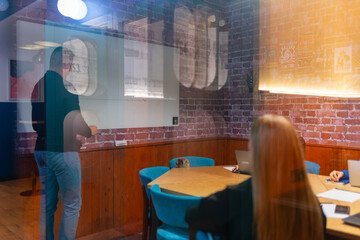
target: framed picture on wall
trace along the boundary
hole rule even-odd
[[[39,79],[38,66],[32,62],[28,61],[9,60],[10,67],[9,92],[9,100],[16,101],[22,101],[31,100],[40,101],[40,90],[38,85],[34,92],[33,91],[34,87]]]

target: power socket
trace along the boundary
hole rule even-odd
[[[117,146],[123,146],[127,145],[127,141],[125,140],[115,140],[114,145]]]

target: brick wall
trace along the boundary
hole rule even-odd
[[[309,143],[357,147],[360,146],[360,121],[359,116],[360,100],[334,97],[322,97],[265,93],[257,90],[258,76],[254,76],[254,93],[250,93],[246,81],[246,75],[252,71],[258,74],[260,67],[264,67],[266,63],[263,51],[264,45],[258,44],[262,41],[266,42],[272,36],[266,35],[269,29],[263,29],[270,23],[263,20],[260,25],[260,15],[268,14],[268,9],[261,9],[259,4],[254,1],[242,1],[240,2],[232,2],[229,7],[229,15],[231,27],[230,33],[232,36],[229,43],[231,55],[229,67],[230,71],[230,81],[225,94],[225,118],[229,123],[226,135],[233,137],[247,137],[250,125],[254,118],[266,113],[272,113],[282,115],[288,118],[294,125],[299,134]],[[359,9],[359,1],[353,1],[344,3],[336,2],[329,4],[319,1],[310,1],[308,7],[301,10],[302,14],[306,13],[322,20],[318,22],[309,20],[314,25],[325,25],[318,29],[321,39],[316,39],[320,44],[317,49],[308,48],[304,51],[313,58],[314,63],[306,70],[309,75],[320,72],[324,76],[336,77],[333,65],[324,70],[316,68],[316,62],[319,58],[313,57],[320,49],[341,46],[346,39],[355,39],[359,32],[356,27],[346,33],[344,22],[351,24],[357,24],[350,19],[358,16],[353,14]],[[304,16],[304,21],[296,21],[296,25],[291,19],[302,19],[302,17],[291,15],[294,11],[287,11],[284,7],[281,14],[271,21],[271,30],[275,36],[276,41],[294,40],[309,25]],[[353,73],[358,74],[357,60],[359,51],[355,40],[353,46]],[[294,72],[294,76],[304,68],[299,60],[303,57],[298,52],[295,68],[291,70],[282,70],[286,72]],[[274,8],[287,6],[292,7],[289,1],[277,1],[267,2]],[[340,14],[344,11],[349,11],[349,19]],[[293,24],[291,29],[284,28],[287,24]],[[346,81],[338,84],[354,84]],[[331,24],[326,22],[331,18]],[[333,25],[335,28],[327,28]],[[342,33],[347,35],[342,37]]]
[[[170,127],[111,129],[101,129],[97,135],[90,138],[84,139],[83,147],[88,148],[109,147],[114,146],[114,140],[126,140],[128,144],[135,144],[157,142],[179,140],[197,138],[222,136],[227,127],[226,122],[223,118],[223,93],[220,91],[214,91],[212,85],[205,89],[199,89],[194,86],[184,86],[180,85],[180,107],[179,126]],[[118,16],[122,15],[123,20],[145,16],[151,11],[151,21],[161,19],[165,20],[166,29],[163,40],[166,45],[171,45],[173,40],[172,24],[173,18],[165,15],[173,13],[174,9],[181,5],[177,5],[172,1],[166,1],[159,7],[155,1],[151,1],[157,6],[143,4],[147,1],[110,1],[109,3],[100,5],[103,11],[115,10],[112,16]],[[17,16],[25,20],[36,21],[46,19],[59,22],[71,22],[71,20],[63,18],[57,11],[56,5],[49,1],[38,1],[29,7],[18,12]],[[36,142],[36,133],[18,133],[16,141],[16,149],[18,154],[32,153]],[[112,24],[110,31],[121,31],[118,24]],[[180,3],[188,6],[191,11],[195,10],[195,5],[184,2]],[[193,71],[198,75],[203,74],[204,70],[199,67]],[[159,39],[147,39],[151,42],[157,42]],[[206,47],[203,43],[200,47],[204,51]],[[208,8],[202,11],[208,11]]]
[[[141,128],[131,129],[110,129],[100,130],[98,136],[87,139],[83,147],[89,148],[113,146],[115,140],[127,140],[128,144],[132,144],[205,137],[223,136],[247,138],[251,124],[255,118],[265,113],[273,113],[285,116],[292,122],[299,133],[304,137],[306,142],[331,145],[360,146],[360,137],[359,100],[327,97],[315,97],[264,93],[258,91],[258,71],[262,63],[261,50],[259,46],[260,28],[259,16],[264,13],[257,1],[248,0],[238,1],[219,1],[203,2],[196,6],[186,1],[181,2],[193,12],[201,6],[207,5],[208,13],[216,9],[215,14],[226,21],[229,31],[229,40],[228,77],[225,86],[218,90],[214,89],[214,84],[208,88],[200,90],[192,86],[180,86],[180,125],[173,127]],[[58,14],[55,5],[38,1],[39,6],[33,5],[29,8],[21,11],[17,15],[27,19],[36,20],[43,18],[61,22],[69,21]],[[114,0],[100,7],[113,9],[113,16],[125,18],[123,13],[130,12],[135,18],[137,13],[142,14],[148,10],[140,9],[144,1],[118,1]],[[169,0],[164,2],[160,10],[150,10],[161,12],[153,15],[156,19],[163,18],[167,21],[167,29],[171,28],[173,19],[171,15],[178,3]],[[35,141],[35,134],[19,134],[17,150],[21,153],[32,152]],[[164,35],[164,43],[172,45],[174,36],[171,30]],[[252,84],[246,81],[247,77],[251,72],[255,73]],[[119,26],[115,24],[111,30],[120,31]],[[311,10],[317,15],[315,7]],[[329,4],[329,8],[333,8],[333,5]],[[249,90],[253,86],[253,93]],[[159,9],[154,6],[150,9]]]

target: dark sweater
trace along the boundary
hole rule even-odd
[[[208,198],[202,199],[198,205],[188,209],[185,220],[188,222],[191,227],[195,229],[213,233],[226,239],[235,239],[239,240],[246,239],[252,239],[253,233],[253,211],[252,188],[252,183],[251,179],[249,179],[240,184],[228,187],[224,190],[211,195]]]
[[[63,78],[57,72],[51,71],[47,71],[43,78],[35,85],[33,92],[40,86],[44,86],[44,102],[36,102],[32,101],[32,113],[33,129],[38,133],[35,150],[40,151],[65,152],[79,152],[82,143],[75,138],[77,134],[82,136],[89,137],[91,136],[91,130],[84,120],[80,112],[79,100],[78,96],[71,93],[64,87]]]
[[[207,198],[202,199],[198,205],[188,209],[185,219],[194,230],[200,230],[213,233],[215,235],[221,236],[221,239],[247,240],[256,239],[256,228],[253,224],[253,210],[252,187],[252,181],[251,178],[240,184],[228,187],[224,190],[211,195]],[[325,234],[326,223],[326,219],[323,213],[324,232]]]

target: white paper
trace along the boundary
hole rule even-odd
[[[318,194],[316,195],[319,197],[342,201],[349,202],[351,203],[360,199],[360,193],[334,188],[334,189]]]
[[[230,171],[231,171],[235,168],[233,167],[223,167],[226,169]]]
[[[326,218],[339,218],[341,219],[349,216],[349,214],[345,214],[335,213],[335,210],[336,204],[326,203],[322,203],[321,205],[324,215],[325,213]]]

